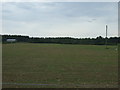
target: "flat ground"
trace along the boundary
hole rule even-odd
[[[27,44],[21,43],[16,43],[14,44],[3,44],[3,59],[2,63],[3,67],[3,88],[62,88],[60,87],[69,88],[93,88],[98,87],[96,88],[105,87],[117,87],[118,81],[118,56],[117,49],[116,51],[117,46],[109,46],[108,45],[109,49],[105,49],[105,46],[89,45],[76,45],[56,44],[35,44],[25,43]]]

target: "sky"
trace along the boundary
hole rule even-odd
[[[108,25],[108,36],[111,37],[118,36],[118,3],[116,2],[4,2],[0,7],[2,7],[2,10],[0,10],[2,13],[2,34],[24,35],[35,37],[66,37],[85,38],[93,38],[99,36],[105,37],[105,25]]]

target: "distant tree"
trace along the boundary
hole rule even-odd
[[[16,39],[18,43],[19,42],[23,42],[34,43],[51,43],[66,44],[76,44],[91,45],[105,45],[105,38],[104,38],[101,36],[94,38],[78,38],[64,37],[49,37],[45,38],[41,37],[42,38],[36,37],[23,36],[19,35],[1,35],[2,37],[2,42],[5,43],[6,43],[6,40],[9,39]],[[120,43],[120,37],[111,37],[109,38],[108,39],[108,43],[106,44],[113,45],[118,45],[116,44]]]
[[[105,39],[101,36],[100,36],[96,38],[95,44],[100,45],[104,45],[105,43]]]

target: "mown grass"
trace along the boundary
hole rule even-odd
[[[118,54],[117,49],[116,51],[117,46],[109,46],[109,49],[105,49],[105,46],[89,45],[74,45],[54,44],[35,44],[25,43],[27,44],[21,43],[16,43],[14,44],[3,44],[3,59],[2,63],[3,67],[3,88],[9,87],[10,89],[11,87],[18,88],[63,88],[61,87],[68,88],[89,88],[93,87],[91,88],[99,87],[97,88],[104,87],[117,87],[118,81]],[[16,85],[12,84],[13,83],[24,83],[45,84],[56,84],[54,85]],[[5,84],[5,83],[12,83],[8,84]]]

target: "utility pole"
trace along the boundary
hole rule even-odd
[[[106,40],[105,41],[106,49],[108,49],[107,46],[107,32],[108,26],[106,24]]]

